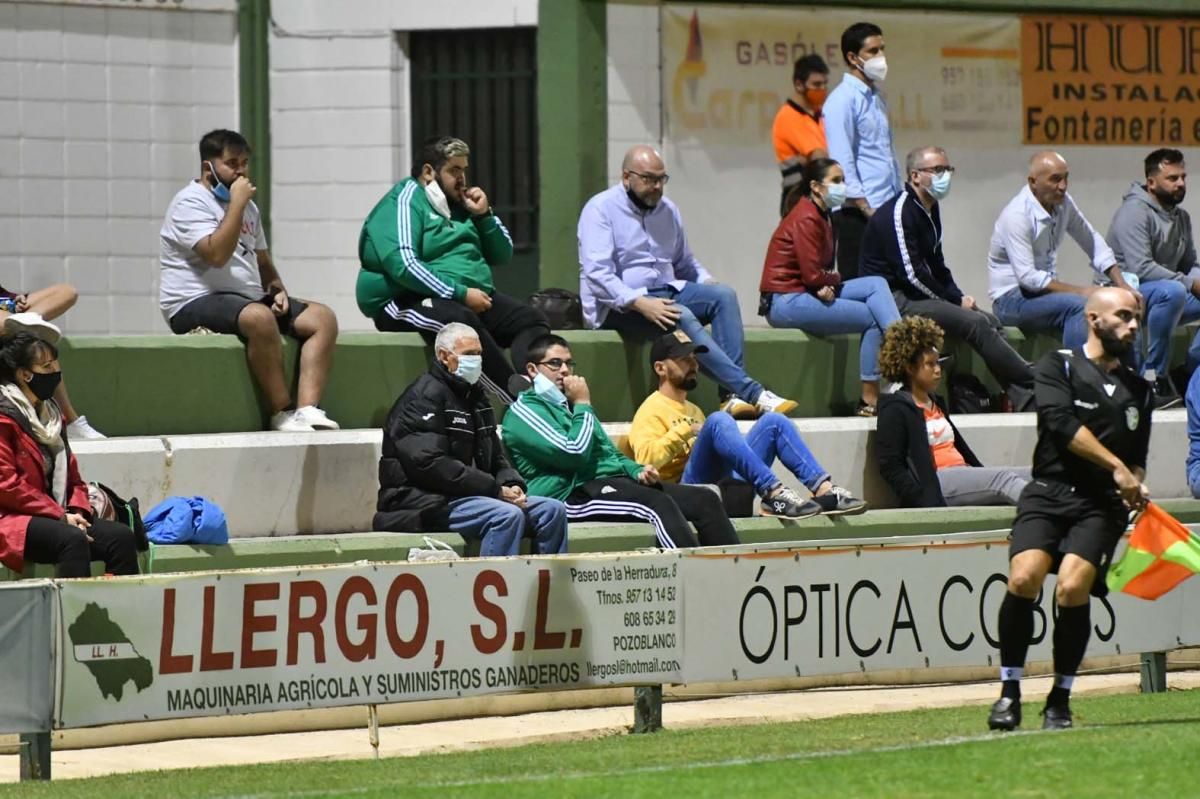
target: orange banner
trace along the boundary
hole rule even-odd
[[[1021,29],[1022,125],[1025,144],[1184,146],[1200,144],[1200,19],[1177,19],[1089,16],[1022,16]]]

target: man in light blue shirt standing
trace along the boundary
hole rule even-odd
[[[989,293],[996,316],[1006,325],[1061,337],[1064,347],[1074,350],[1082,347],[1087,338],[1084,308],[1087,299],[1098,287],[1073,285],[1058,279],[1056,265],[1057,251],[1065,235],[1070,235],[1085,252],[1093,269],[1116,286],[1131,291],[1141,304],[1143,299],[1125,280],[1111,249],[1080,211],[1067,191],[1069,172],[1067,162],[1057,152],[1045,151],[1032,156],[1027,184],[1004,208],[995,224],[988,255]]]
[[[842,81],[829,96],[823,108],[829,155],[843,167],[848,198],[834,218],[837,230],[838,270],[845,281],[859,275],[859,255],[868,220],[874,211],[903,190],[903,182],[895,152],[886,104],[877,86],[885,80],[888,68],[882,30],[872,23],[858,22],[846,29],[841,36],[841,50],[848,69]]]
[[[610,329],[630,338],[653,339],[678,328],[707,353],[698,355],[701,371],[720,385],[721,408],[737,418],[755,418],[765,412],[787,413],[798,407],[796,402],[777,396],[745,373],[743,357],[744,329],[735,291],[717,283],[690,251],[678,208],[662,193],[669,178],[662,156],[649,145],[636,145],[626,153],[622,166],[622,182],[592,197],[582,211],[578,225],[579,258],[581,269],[580,293],[587,327]],[[711,335],[704,327],[711,324]]]

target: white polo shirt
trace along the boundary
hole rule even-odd
[[[1057,276],[1056,265],[1057,251],[1065,235],[1069,234],[1084,250],[1093,269],[1102,275],[1117,262],[1112,250],[1082,214],[1068,192],[1063,202],[1050,213],[1040,204],[1027,184],[1001,212],[995,224],[988,253],[989,297],[994,300],[1020,287],[1031,293],[1040,293]]]
[[[268,249],[258,207],[251,201],[244,210],[239,240],[229,261],[222,267],[211,267],[194,249],[196,244],[215,231],[225,216],[229,205],[218,200],[206,186],[195,179],[176,194],[168,207],[160,234],[160,306],[168,322],[180,309],[195,299],[214,293],[236,293],[256,300],[265,295],[255,252]]]

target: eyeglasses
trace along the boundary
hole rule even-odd
[[[636,175],[646,182],[652,185],[666,185],[669,181],[670,177],[669,174],[654,175],[641,173],[630,170],[630,174]]]
[[[547,366],[554,370],[560,370],[565,364],[570,370],[574,370],[576,365],[576,361],[572,359],[566,359],[554,358],[535,364],[541,366]]]
[[[947,165],[940,165],[932,167],[918,168],[916,171],[932,173],[939,176],[946,173],[953,174],[956,172],[955,167]]]

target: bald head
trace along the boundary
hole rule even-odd
[[[1095,352],[1097,343],[1101,348],[1107,358],[1118,359],[1125,355],[1133,344],[1138,330],[1140,314],[1137,300],[1131,292],[1123,288],[1105,287],[1093,292],[1085,305],[1085,314],[1088,330],[1088,352]]]
[[[651,146],[642,144],[631,147],[626,153],[622,163],[622,182],[625,187],[635,198],[635,202],[647,208],[653,208],[660,202],[667,179],[665,163],[658,151]]]
[[[1067,162],[1059,153],[1052,151],[1041,151],[1030,158],[1028,182],[1031,191],[1042,206],[1049,211],[1064,201],[1067,193],[1069,174]]]

